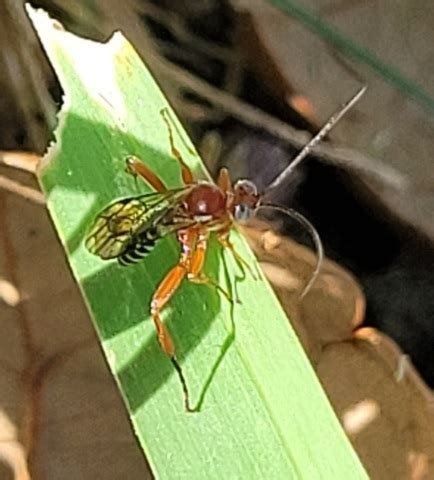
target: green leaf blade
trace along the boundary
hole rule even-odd
[[[113,262],[104,262],[86,251],[83,240],[97,213],[113,200],[150,191],[144,183],[137,186],[124,170],[126,156],[136,154],[170,187],[180,186],[180,167],[169,154],[168,134],[159,112],[168,103],[135,51],[119,33],[108,44],[102,45],[79,38],[57,28],[45,13],[28,8],[31,18],[65,91],[65,101],[56,135],[56,145],[51,147],[39,172],[40,182],[47,195],[49,209],[87,303],[110,367],[124,397],[135,432],[158,478],[244,478],[361,479],[367,477],[339,424],[300,345],[271,289],[265,280],[255,281],[249,277],[239,281],[240,271],[228,254],[222,255],[215,240],[211,241],[205,271],[227,289],[229,276],[243,304],[233,306],[223,297],[206,287],[184,283],[171,301],[163,316],[174,338],[194,404],[204,394],[201,413],[187,414],[183,409],[181,388],[170,363],[160,350],[149,314],[150,298],[167,271],[177,262],[179,248],[175,239],[163,239],[141,265],[124,268]],[[184,142],[189,142],[180,126],[175,141],[189,165],[202,178],[207,176],[197,156],[189,152]],[[234,231],[232,238],[242,256],[254,265],[255,260],[241,237]]]

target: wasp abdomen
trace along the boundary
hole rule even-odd
[[[137,241],[132,243],[121,256],[118,257],[118,261],[120,265],[125,266],[137,263],[143,259],[146,255],[150,253],[155,245],[156,240],[155,233],[151,229],[140,236]]]

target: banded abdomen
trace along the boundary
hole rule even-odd
[[[142,260],[145,256],[151,252],[156,242],[160,236],[155,228],[151,228],[137,236],[125,250],[122,255],[118,257],[118,261],[120,265],[124,266],[128,266],[137,263]]]

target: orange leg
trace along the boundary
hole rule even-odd
[[[232,185],[228,169],[224,167],[220,169],[217,180],[217,184],[222,191],[227,194],[228,193],[233,193]]]
[[[175,146],[173,136],[172,125],[172,121],[169,115],[169,111],[167,108],[163,108],[160,112],[163,118],[163,119],[167,126],[169,133],[169,139],[171,150],[171,154],[180,162],[182,178],[185,185],[194,183],[194,178],[192,172],[188,166],[184,161],[180,152]]]
[[[234,245],[230,241],[228,237],[229,235],[229,228],[218,234],[217,238],[219,242],[223,248],[227,248],[232,254],[235,260],[243,272],[244,274],[244,269],[247,269],[254,280],[257,280],[257,276],[250,265],[237,251]]]
[[[158,192],[164,193],[168,190],[159,177],[152,172],[148,167],[135,156],[132,155],[127,157],[126,162],[127,167],[126,168],[127,172],[131,174],[135,177],[140,176],[145,180]]]
[[[160,315],[161,311],[176,291],[187,273],[186,267],[181,259],[180,263],[169,272],[161,283],[154,295],[151,304],[151,315],[155,325],[160,345],[163,351],[170,359],[177,373],[183,388],[185,407],[188,412],[192,412],[195,410],[190,406],[189,393],[187,383],[180,365],[176,357],[175,350],[175,346],[168,330],[163,323]]]
[[[188,271],[187,278],[190,282],[198,284],[203,284],[216,289],[226,297],[228,301],[233,302],[231,294],[224,289],[215,281],[207,276],[202,272],[206,254],[209,233],[205,232],[199,235],[194,253],[192,256]]]
[[[183,251],[179,263],[170,270],[157,289],[153,296],[151,303],[151,315],[155,325],[160,345],[163,351],[170,359],[176,370],[183,388],[186,410],[190,412],[195,411],[190,405],[188,386],[181,367],[176,358],[175,346],[168,330],[163,323],[161,319],[161,311],[172,297],[185,277],[193,283],[204,284],[217,289],[226,296],[229,301],[233,301],[231,295],[227,292],[218,284],[202,273],[207,247],[208,233],[200,233],[196,230],[191,230],[178,235],[183,247]]]
[[[151,171],[148,167],[135,156],[132,155],[127,157],[126,162],[126,170],[135,177],[139,176],[146,180],[157,192],[166,192],[168,189],[157,175]],[[168,109],[164,107],[160,112],[167,127],[168,128],[171,151],[172,156],[180,163],[182,178],[185,185],[194,183],[193,173],[183,159],[181,154],[174,144],[173,131]]]
[[[228,170],[225,168],[221,168],[218,175],[217,182],[218,187],[225,193],[226,199],[226,208],[231,211],[233,205],[234,195],[231,181]]]
[[[182,258],[178,265],[171,269],[154,293],[151,303],[151,313],[157,332],[160,344],[165,354],[171,358],[175,356],[175,347],[168,331],[161,320],[160,313],[164,307],[179,287],[183,279],[187,274],[187,269]]]
[[[188,273],[190,263],[197,236],[197,232],[193,230],[187,233],[183,239],[183,251],[178,264],[170,270],[157,289],[154,294],[151,301],[151,315],[155,325],[160,345],[164,353],[169,357],[177,372],[184,391],[185,407],[187,411],[194,411],[190,406],[188,387],[180,365],[176,359],[175,346],[168,330],[163,323],[160,316],[161,312],[164,307],[174,294]]]

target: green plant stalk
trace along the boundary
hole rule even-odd
[[[105,262],[86,251],[83,239],[96,214],[112,200],[150,191],[144,182],[138,184],[124,171],[126,155],[136,154],[171,187],[180,186],[179,166],[169,155],[168,135],[158,111],[168,103],[131,45],[118,33],[105,45],[82,39],[62,30],[42,11],[28,7],[28,12],[65,92],[54,144],[50,146],[38,173],[52,218],[88,307],[109,365],[125,401],[135,432],[157,478],[170,479],[272,478],[277,479],[366,479],[366,474],[343,432],[289,323],[268,283],[263,279],[241,278],[237,264],[212,241],[205,270],[227,288],[235,288],[243,304],[231,306],[226,299],[207,287],[184,283],[171,301],[164,317],[177,345],[177,351],[190,387],[193,403],[203,399],[200,413],[189,414],[184,411],[180,385],[169,361],[160,350],[149,314],[150,297],[165,274],[177,261],[179,247],[174,239],[163,239],[140,265],[124,268],[113,262]],[[200,160],[185,147],[188,141],[180,126],[174,140],[188,163],[199,177],[207,175]],[[255,266],[255,259],[242,238],[234,231],[232,237],[242,255]]]
[[[341,33],[337,28],[294,0],[269,0],[269,2],[305,26],[309,30],[345,55],[369,67],[374,73],[399,90],[405,95],[419,103],[423,107],[432,115],[434,112],[434,98],[418,84],[405,76],[399,69],[387,64],[373,52],[354,41],[349,37]]]

